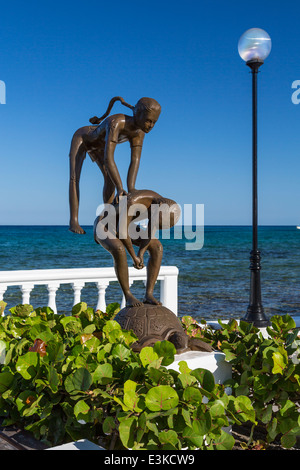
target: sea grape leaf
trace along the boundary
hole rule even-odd
[[[136,393],[136,391],[137,383],[131,380],[127,380],[124,384],[124,403],[126,407],[130,410],[137,412],[142,412],[144,408],[144,403],[143,398]]]
[[[80,319],[76,318],[73,316],[66,316],[61,319],[60,322],[63,326],[66,333],[70,332],[71,333],[74,335],[81,333],[82,327]]]
[[[91,353],[96,353],[101,344],[100,340],[95,336],[93,335],[82,335],[81,338],[81,342],[83,336],[90,336],[89,338],[85,338],[84,342],[83,340],[84,347],[88,349]]]
[[[158,341],[154,344],[153,348],[155,353],[157,354],[159,358],[162,357],[162,364],[163,366],[167,366],[173,363],[174,361],[174,356],[177,352],[175,347],[173,343],[163,340],[165,341]]]
[[[110,303],[106,308],[106,313],[110,315],[117,314],[120,310],[120,304],[115,302],[116,303]]]
[[[25,380],[29,380],[33,378],[36,374],[36,369],[38,365],[39,361],[39,355],[34,352],[28,352],[24,355],[19,357],[16,364],[16,369],[22,376]]]
[[[191,370],[188,366],[186,361],[179,361],[178,366],[179,364],[179,371],[183,374],[188,374],[192,371]]]
[[[121,330],[121,327],[119,323],[113,320],[109,320],[105,325],[103,328],[103,330],[105,333],[109,333],[116,329],[119,330]]]
[[[159,357],[152,347],[144,347],[141,351],[139,356],[143,366],[145,367],[158,359],[159,359]]]
[[[119,430],[120,438],[123,444],[126,448],[132,448],[134,444],[134,435],[136,428],[137,421],[137,417],[129,417],[131,418],[126,418],[121,421],[119,426]]]
[[[79,303],[73,306],[72,309],[72,316],[79,315],[81,313],[86,311],[87,309],[88,308],[86,303],[84,302],[79,302]]]
[[[12,373],[8,372],[4,372],[0,373],[0,394],[4,393],[7,389],[8,390],[13,381],[14,377]]]
[[[217,450],[230,450],[234,447],[235,441],[232,435],[228,433],[223,430],[221,430],[221,434],[216,436],[213,442],[213,448]]]
[[[202,401],[202,395],[199,389],[195,387],[188,387],[184,390],[183,394],[183,398],[186,402],[191,403],[201,403]]]
[[[171,410],[169,409],[174,408],[178,405],[179,399],[177,392],[170,386],[160,385],[149,390],[146,395],[145,400],[146,405],[150,411],[154,411]]]
[[[113,430],[116,428],[116,424],[114,418],[111,416],[107,416],[103,422],[102,428],[104,433],[104,434],[108,435],[112,434]]]
[[[60,379],[59,375],[54,367],[50,366],[48,369],[48,377],[49,385],[52,391],[55,393],[58,391],[58,387],[60,383]]]
[[[183,431],[182,433],[182,437],[188,441],[189,441],[195,446],[199,448],[201,448],[203,443],[203,436],[198,434],[192,427],[187,426]]]
[[[21,392],[17,398],[16,399],[16,405],[19,412],[22,417],[24,412],[24,411],[32,405],[37,400],[38,396],[34,391],[24,390],[26,391]]]
[[[112,380],[113,374],[113,370],[112,365],[108,363],[104,363],[97,366],[96,370],[93,373],[93,381],[95,384],[98,383],[102,385],[109,384]]]
[[[289,331],[295,328],[296,324],[293,318],[287,314],[285,315],[276,315],[272,316],[271,320],[272,326],[275,330],[281,333],[283,332],[284,333]]]
[[[211,415],[209,411],[204,411],[202,407],[199,407],[197,411],[195,419],[192,418],[192,427],[195,432],[199,435],[203,436],[207,434],[211,429],[212,425],[212,419]]]
[[[256,423],[255,418],[255,411],[253,408],[251,401],[249,397],[240,395],[240,396],[236,397],[234,404],[235,409],[238,414],[238,419],[239,419],[245,422],[249,420],[250,421],[254,423]]]
[[[164,445],[166,444],[170,444],[171,446],[175,447],[178,442],[178,437],[177,433],[173,430],[169,430],[167,431],[161,431],[158,436],[160,443]]]
[[[137,412],[142,412],[144,408],[144,404],[142,398],[136,392],[132,391],[127,391],[129,392],[124,393],[124,403],[126,407],[130,410]]]
[[[51,330],[47,324],[41,323],[39,323],[34,325],[30,328],[29,335],[32,339],[33,340],[39,339],[45,342],[46,343],[54,340],[54,336]]]
[[[197,382],[196,378],[192,376],[188,373],[182,373],[178,375],[178,380],[180,381],[183,388],[186,388],[192,385],[196,382]]]
[[[67,377],[65,381],[65,387],[67,392],[72,394],[72,393],[80,391],[87,391],[90,387],[93,381],[90,372],[85,368],[79,368]]]
[[[7,303],[2,300],[0,302],[0,316],[2,316],[7,305]]]
[[[89,414],[90,408],[88,404],[83,400],[78,400],[80,401],[77,401],[74,407],[74,415],[76,416],[77,420],[77,421],[81,421],[88,422],[89,418]]]
[[[9,310],[13,315],[18,316],[22,318],[28,317],[30,313],[34,311],[32,305],[26,304],[19,304],[14,307],[13,307]]]
[[[282,375],[284,370],[286,367],[288,363],[288,358],[286,350],[282,347],[279,347],[277,351],[272,354],[274,365],[272,369],[272,373],[276,374],[278,373]]]
[[[47,353],[46,348],[46,343],[41,339],[36,339],[33,345],[29,349],[29,351],[35,352],[39,354],[42,357],[46,356]]]
[[[205,390],[209,392],[213,391],[215,387],[215,382],[213,374],[209,371],[205,369],[199,368],[197,368],[191,372],[191,375],[195,377],[199,382],[203,388]]]
[[[122,361],[123,361],[127,360],[130,356],[131,354],[131,350],[122,344],[118,344],[114,346],[112,352],[112,356],[117,357]]]

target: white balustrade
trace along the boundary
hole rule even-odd
[[[0,285],[0,301],[4,300],[3,299],[3,297],[7,289],[8,288],[4,285]]]
[[[56,292],[59,287],[59,283],[55,282],[52,282],[47,285],[48,293],[48,306],[55,312],[53,313],[57,313],[56,300]],[[26,302],[29,303],[29,302],[30,301]]]
[[[22,297],[22,303],[25,304],[29,304],[30,294],[33,288],[34,288],[34,284],[30,283],[25,283],[21,285]]]
[[[108,287],[109,283],[108,281],[104,282],[102,280],[102,283],[98,282],[97,284],[98,292],[98,301],[97,305],[96,310],[106,311],[106,302],[105,298],[106,288]]]
[[[72,284],[72,285],[74,293],[74,305],[78,304],[81,300],[81,291],[84,286],[84,282],[82,281],[77,281],[73,283]]]
[[[23,270],[13,271],[0,271],[0,300],[3,300],[7,288],[11,286],[20,286],[22,294],[22,304],[30,304],[30,295],[35,285],[46,285],[48,292],[48,305],[57,314],[56,297],[57,291],[62,284],[71,284],[73,289],[74,296],[73,301],[73,306],[81,301],[81,291],[86,283],[95,283],[98,290],[98,300],[96,308],[102,311],[106,311],[106,290],[111,282],[117,281],[114,268],[88,268],[66,269]],[[157,279],[160,283],[160,300],[164,306],[168,308],[177,315],[178,293],[178,268],[174,266],[162,266]],[[139,271],[130,266],[129,271],[129,281],[131,286],[134,281],[141,280],[146,284],[147,272],[146,267]],[[124,295],[121,301],[121,308],[125,307],[125,298]]]

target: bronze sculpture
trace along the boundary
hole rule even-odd
[[[85,234],[84,230],[80,227],[78,219],[79,201],[79,183],[83,161],[88,153],[90,157],[99,167],[104,177],[103,198],[104,203],[112,203],[116,197],[127,194],[124,187],[114,160],[114,154],[117,143],[129,141],[131,148],[131,160],[127,177],[127,187],[129,192],[134,190],[145,133],[150,132],[159,117],[161,110],[159,103],[153,99],[144,97],[139,100],[135,106],[126,103],[122,97],[114,97],[110,102],[105,114],[101,118],[94,117],[89,120],[94,125],[82,127],[75,132],[72,139],[70,151],[70,173],[69,194],[70,216],[70,231],[80,234]],[[133,117],[122,114],[108,115],[116,101],[120,101],[125,106],[133,110]]]
[[[131,328],[139,339],[131,348],[139,352],[142,347],[152,345],[157,341],[166,339],[173,343],[178,353],[192,350],[212,351],[210,345],[197,339],[189,339],[185,333],[179,319],[153,296],[154,287],[160,270],[163,252],[162,244],[155,236],[158,229],[174,227],[180,216],[180,208],[173,200],[165,198],[152,190],[136,190],[135,185],[144,137],[154,126],[161,112],[161,108],[157,101],[150,98],[141,98],[134,108],[120,97],[115,97],[110,102],[106,113],[100,118],[95,117],[89,120],[95,126],[88,126],[78,129],[73,136],[70,153],[70,186],[69,190],[70,206],[70,230],[76,233],[85,233],[78,223],[79,189],[79,180],[83,161],[87,152],[98,165],[104,175],[104,184],[103,195],[104,209],[94,222],[94,240],[108,251],[113,257],[116,275],[126,300],[126,307],[119,312],[115,319],[124,329]],[[147,250],[149,256],[147,271],[146,291],[143,302],[136,298],[130,290],[127,254],[132,258],[134,267],[141,270],[144,266],[144,256]],[[114,158],[114,152],[117,144],[129,140],[131,148],[131,160],[127,177],[127,192],[124,188]],[[120,114],[108,116],[116,99],[133,110],[133,117]],[[134,223],[140,219],[148,218],[148,229],[143,229]],[[138,247],[138,253],[135,254],[134,245]]]

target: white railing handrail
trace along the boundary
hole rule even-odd
[[[104,310],[106,307],[105,292],[110,282],[118,281],[113,267],[105,267],[101,268],[83,268],[61,269],[21,270],[0,271],[0,300],[2,300],[7,288],[11,286],[20,286],[22,291],[22,303],[30,303],[30,294],[35,285],[46,285],[49,293],[48,304],[56,313],[56,292],[61,284],[72,284],[74,293],[74,305],[80,301],[81,290],[86,283],[96,283],[98,288],[98,298],[97,309]],[[178,291],[178,268],[175,266],[161,266],[157,280],[160,281],[160,300],[162,304],[171,310],[177,315]],[[134,281],[141,280],[146,282],[147,274],[146,268],[139,270],[129,267],[129,276],[130,286]],[[123,295],[121,306],[125,307],[125,299]]]
[[[117,280],[114,267],[103,267],[101,268],[82,268],[60,269],[23,270],[18,270],[0,271],[0,283],[4,283],[14,285],[19,285],[16,283],[29,282],[40,282],[54,280],[60,280],[64,281],[67,279],[83,279],[87,282],[91,281],[92,282],[101,279],[109,278],[113,280]],[[161,266],[158,277],[164,277],[168,275],[178,276],[178,268],[175,266]],[[146,267],[140,270],[130,267],[129,270],[129,278],[134,278],[134,280],[142,279],[146,279]]]

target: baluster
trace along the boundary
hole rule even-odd
[[[5,284],[1,284],[0,287],[0,301],[4,300],[3,299],[3,297],[7,289],[7,286]],[[4,311],[3,309],[2,315],[4,315]]]
[[[100,281],[102,282],[97,282],[98,296],[98,301],[97,305],[96,310],[101,310],[99,311],[105,312],[106,310],[106,306],[105,293],[107,288],[109,284],[109,281]]]
[[[21,285],[22,297],[22,304],[30,304],[30,294],[33,288],[34,288],[34,284],[28,284],[26,283]]]
[[[177,276],[173,275],[167,275],[161,280],[160,287],[160,300],[162,303],[162,305],[169,309],[176,315],[178,314],[178,280]]]
[[[6,292],[7,288],[8,287],[4,284],[1,284],[0,287],[0,301],[4,300],[3,299],[4,293]]]
[[[73,305],[80,303],[81,299],[81,291],[85,284],[83,281],[75,281],[77,282],[72,283],[72,285],[74,293],[74,301]]]
[[[126,299],[124,293],[123,295],[120,308],[122,309],[126,307]]]
[[[60,285],[59,283],[50,283],[47,285],[48,295],[48,306],[52,309],[55,314],[57,314],[56,297],[56,292]]]

